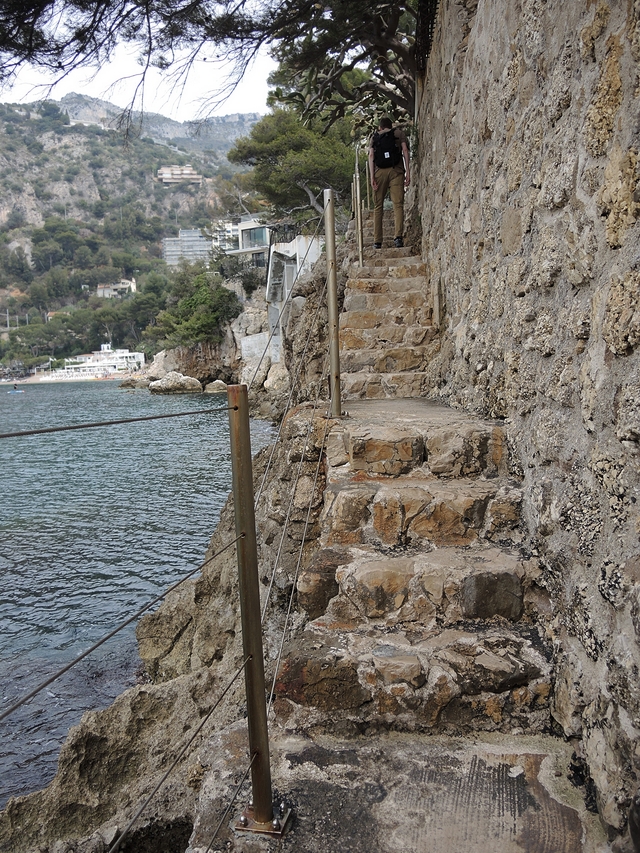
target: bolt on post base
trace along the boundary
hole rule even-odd
[[[284,834],[287,824],[292,814],[292,809],[283,804],[273,806],[273,819],[267,822],[259,822],[254,819],[254,810],[252,805],[247,806],[236,822],[234,828],[236,831],[256,833],[266,835],[273,837],[280,837]]]

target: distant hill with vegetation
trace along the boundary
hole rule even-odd
[[[50,101],[27,105],[0,104],[0,360],[5,364],[33,364],[44,355],[56,357],[87,351],[110,339],[114,345],[144,346],[149,353],[162,347],[163,340],[145,330],[156,325],[158,314],[188,295],[189,287],[183,279],[174,295],[175,277],[162,260],[162,237],[175,236],[180,228],[209,228],[213,217],[226,215],[233,210],[234,190],[229,193],[238,170],[224,156],[236,138],[249,130],[259,115],[233,116],[212,120],[194,137],[192,127],[157,116],[145,116],[138,132],[125,137],[115,128],[120,109],[106,102],[78,95],[68,95],[60,102]],[[202,183],[163,184],[155,177],[161,165],[189,163],[203,178]],[[137,293],[123,301],[97,298],[97,286],[136,277]],[[192,140],[190,151],[182,140]],[[164,330],[172,325],[165,316]],[[6,332],[7,311],[11,330]]]

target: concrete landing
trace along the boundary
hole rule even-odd
[[[279,796],[295,808],[295,819],[285,837],[278,841],[235,833],[230,817],[211,850],[248,853],[290,851],[297,853],[603,853],[610,850],[597,816],[585,810],[583,790],[570,782],[572,746],[547,736],[485,736],[463,739],[391,734],[341,740],[329,737],[276,736],[272,742],[272,777]],[[232,769],[219,766],[220,755],[246,760],[246,733],[238,728],[219,735],[209,746],[209,761],[219,763],[204,779],[197,822],[187,853],[204,853],[224,808],[221,792],[232,791],[240,763]]]

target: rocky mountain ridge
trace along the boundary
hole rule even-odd
[[[131,131],[135,136],[148,137],[158,144],[164,144],[182,151],[206,152],[224,155],[234,143],[238,137],[247,135],[253,126],[262,116],[258,113],[235,113],[223,116],[214,116],[196,121],[180,122],[157,113],[134,111],[131,116]],[[67,113],[71,121],[94,125],[107,129],[117,130],[122,128],[123,109],[107,101],[77,93],[69,93],[58,100],[61,110]]]

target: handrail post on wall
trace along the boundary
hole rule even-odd
[[[327,263],[327,297],[329,340],[330,370],[330,384],[331,416],[337,418],[341,418],[341,393],[339,347],[339,316],[338,311],[336,257],[335,230],[335,213],[334,194],[332,189],[324,189],[325,238]]]
[[[258,566],[248,399],[247,385],[229,385],[228,392],[232,477],[237,545],[240,602],[246,689],[253,802],[245,810],[236,823],[236,829],[272,835],[281,835],[290,813],[281,809],[274,815],[269,753]]]
[[[354,177],[355,189],[355,201],[356,217],[357,239],[359,262],[360,269],[364,266],[363,257],[364,242],[363,233],[363,218],[361,192],[359,160],[360,147],[359,142],[356,147],[355,173]]]

